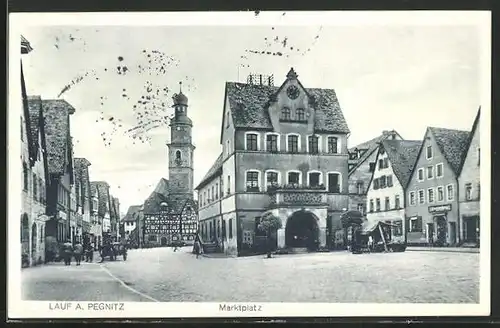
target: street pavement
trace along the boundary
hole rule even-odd
[[[290,302],[393,303],[479,303],[479,253],[417,252],[362,254],[356,255],[346,252],[287,255],[276,255],[270,259],[260,256],[233,258],[218,258],[196,257],[190,253],[191,248],[185,247],[176,252],[169,248],[142,249],[129,251],[127,261],[105,262],[101,264],[84,264],[81,268],[50,265],[46,267],[23,270],[23,279],[29,292],[24,294],[32,299],[73,300],[91,300],[122,301],[147,301],[156,300],[162,302]],[[37,271],[42,272],[41,278]]]

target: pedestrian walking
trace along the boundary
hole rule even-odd
[[[94,248],[92,243],[89,243],[85,251],[85,261],[88,262],[93,262],[93,256]]]
[[[67,240],[67,242],[63,244],[63,258],[66,266],[67,265],[71,265],[71,262],[73,250],[73,246],[70,240]]]
[[[200,240],[196,240],[194,244],[194,248],[196,256],[197,260],[198,259],[201,251],[201,245],[199,241]]]
[[[74,251],[74,255],[77,267],[78,265],[79,267],[81,263],[81,259],[83,252],[83,248],[82,244],[78,241],[76,245],[75,246]]]
[[[368,240],[368,250],[371,254],[372,249],[373,251],[374,243],[372,235],[369,235]]]

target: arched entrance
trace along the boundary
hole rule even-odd
[[[292,216],[288,218],[285,230],[285,243],[287,247],[296,248],[307,248],[310,250],[316,250],[318,243],[318,239],[319,229],[316,217],[312,213],[305,211],[299,211],[292,214]]]
[[[35,264],[37,263],[37,227],[36,223],[34,223],[32,224],[31,241],[31,251],[32,263]]]
[[[166,246],[167,244],[167,238],[165,237],[161,237],[161,241],[159,242],[161,242],[161,246]]]

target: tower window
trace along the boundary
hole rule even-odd
[[[181,152],[182,151],[178,150],[176,152],[176,160],[179,161],[181,160]]]

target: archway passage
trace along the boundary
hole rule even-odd
[[[310,250],[316,250],[318,242],[318,237],[319,229],[316,218],[312,213],[304,211],[297,211],[287,221],[285,232],[285,243],[287,247],[294,248],[307,248]]]

